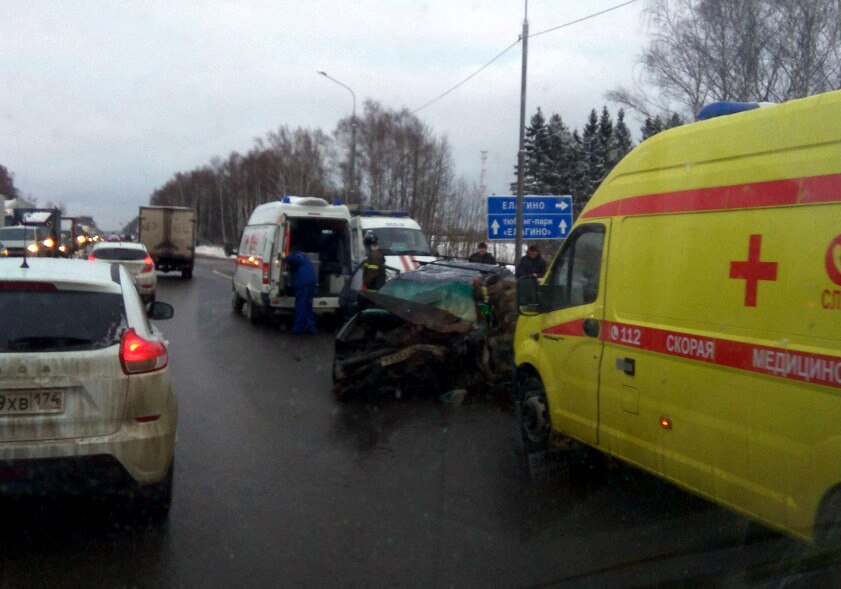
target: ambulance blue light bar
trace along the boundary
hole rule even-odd
[[[756,109],[760,107],[760,104],[755,102],[735,102],[721,101],[709,104],[703,107],[698,113],[696,117],[698,121],[711,119],[717,117],[729,115]]]
[[[399,211],[377,210],[370,209],[368,210],[363,210],[359,212],[360,216],[372,217],[377,216],[400,217],[409,217],[409,213],[406,211]]]
[[[335,198],[332,204],[334,206],[341,206],[343,203],[341,199],[339,198]]]

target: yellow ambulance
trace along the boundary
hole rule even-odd
[[[836,546],[841,538],[841,91],[696,122],[658,134],[637,147],[609,174],[585,208],[541,281],[525,277],[518,285],[519,318],[515,337],[516,393],[521,403],[520,426],[527,451],[541,450],[557,439],[573,438],[652,473],[723,506],[802,539]]]

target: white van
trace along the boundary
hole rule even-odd
[[[338,296],[351,270],[351,251],[350,214],[348,208],[338,202],[330,204],[322,198],[286,196],[282,200],[260,205],[252,213],[240,241],[233,280],[232,304],[234,311],[239,312],[245,307],[246,315],[252,323],[277,312],[291,312],[294,307],[294,296],[291,290],[289,273],[280,259],[280,254],[302,251],[308,254],[319,278],[312,307],[316,313],[335,312],[339,307]]]
[[[380,249],[384,253],[387,267],[391,270],[390,275],[413,270],[417,268],[420,262],[428,262],[436,259],[429,246],[427,239],[418,223],[409,217],[408,212],[396,211],[362,210],[351,219],[351,227],[353,238],[353,254],[354,268],[365,259],[366,255],[363,239],[365,231],[373,230],[378,239]]]

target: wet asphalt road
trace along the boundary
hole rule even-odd
[[[165,525],[144,521],[123,512],[114,500],[96,498],[4,499],[0,503],[0,587],[433,587],[809,587],[826,580],[814,574],[811,550],[772,533],[753,533],[744,545],[746,521],[634,470],[613,463],[592,472],[579,454],[554,460],[550,472],[535,476],[539,456],[526,460],[517,442],[514,415],[504,403],[482,400],[454,407],[426,399],[340,404],[331,399],[332,327],[326,326],[318,336],[294,337],[275,327],[253,327],[230,311],[230,262],[201,260],[191,281],[160,275],[158,299],[175,304],[176,318],[159,325],[170,341],[171,365],[181,403],[174,506]]]

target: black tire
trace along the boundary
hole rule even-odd
[[[261,316],[259,308],[249,296],[245,302],[245,314],[248,321],[250,323],[253,325],[259,324],[261,320]]]
[[[542,384],[537,376],[528,376],[522,383],[522,399],[518,405],[518,424],[524,448],[527,453],[534,453],[548,450],[551,430],[551,425],[548,404]]]
[[[232,300],[231,300],[233,312],[237,314],[241,314],[245,301],[242,297],[241,298],[234,289],[232,292]]]
[[[183,279],[191,279],[192,277],[192,271],[193,271],[192,267],[183,267],[181,271],[181,275]]]
[[[160,483],[149,485],[136,487],[133,494],[133,505],[135,514],[141,517],[156,520],[162,520],[166,518],[169,512],[172,501],[174,486],[174,458],[165,477]]]
[[[836,488],[828,495],[821,506],[816,523],[815,534],[815,541],[818,546],[823,549],[836,551],[841,549],[841,489]]]

